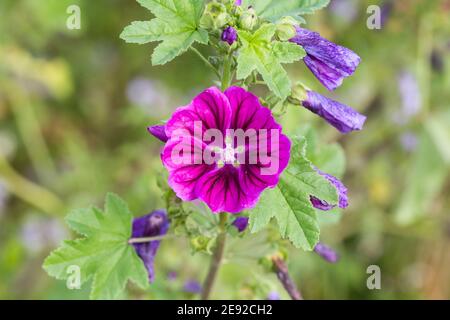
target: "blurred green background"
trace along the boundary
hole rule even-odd
[[[133,20],[148,20],[151,16],[133,0],[0,0],[0,299],[79,299],[88,297],[88,286],[80,290],[68,290],[63,282],[49,278],[41,268],[43,260],[60,241],[71,236],[62,219],[70,209],[102,203],[107,191],[116,192],[128,202],[134,215],[139,216],[164,205],[157,183],[162,168],[159,157],[160,144],[147,134],[146,126],[165,120],[175,108],[186,103],[201,90],[213,84],[213,75],[193,53],[187,53],[164,67],[152,67],[150,61],[152,46],[127,45],[118,37],[123,28]],[[362,57],[362,63],[354,76],[350,78],[331,96],[367,115],[368,121],[363,131],[343,136],[315,116],[299,108],[290,108],[283,122],[288,133],[299,131],[309,123],[317,129],[320,144],[339,142],[345,150],[347,168],[344,181],[349,188],[350,206],[342,215],[326,221],[322,227],[322,240],[340,253],[341,259],[337,265],[328,264],[314,254],[291,249],[288,266],[306,299],[450,299],[450,195],[450,0],[333,0],[328,8],[307,19],[309,28],[336,42],[352,49]],[[145,295],[131,288],[128,298],[163,299],[198,298],[191,285],[205,278],[208,256],[193,255],[185,239],[164,240],[156,259],[156,281]],[[252,257],[258,247],[258,235],[236,240],[229,242],[229,263],[223,267],[212,298],[263,299],[272,294],[287,298],[274,275],[263,272]],[[312,88],[330,96],[300,62],[289,68],[292,78],[301,79]],[[380,5],[383,15],[382,30],[369,30],[366,25],[369,4]],[[67,30],[67,6],[77,4],[81,9],[81,30]],[[381,266],[382,290],[367,290],[368,265]]]

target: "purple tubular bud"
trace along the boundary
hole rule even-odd
[[[360,114],[350,107],[328,98],[312,91],[307,91],[307,95],[306,100],[302,101],[302,105],[313,113],[317,114],[342,133],[345,134],[357,130],[361,130],[366,120],[365,116]]]
[[[344,209],[348,207],[348,202],[347,189],[343,183],[340,180],[333,176],[323,172],[315,167],[315,169],[317,172],[328,180],[336,189],[338,193],[338,199],[339,203],[338,204],[339,208]],[[328,204],[328,203],[313,196],[310,196],[310,200],[313,206],[317,209],[325,211],[328,211],[334,208],[335,206]]]
[[[230,26],[228,26],[228,27],[224,29],[221,36],[221,40],[228,43],[230,45],[231,45],[236,41],[238,37],[236,29]]]
[[[169,226],[169,221],[166,212],[163,210],[156,210],[149,214],[142,217],[136,218],[133,220],[132,233],[132,238],[155,237],[164,235],[167,233]],[[154,278],[154,259],[160,244],[160,239],[152,241],[140,243],[132,243],[138,255],[143,261],[148,272],[149,282],[153,282]]]
[[[296,27],[297,34],[290,41],[302,46],[308,55],[304,58],[304,62],[311,71],[322,84],[330,91],[334,90],[342,84],[344,78],[351,76],[355,71],[361,60],[359,56],[349,49],[338,45],[321,37],[319,33],[308,30],[300,27]]]
[[[239,232],[242,232],[247,228],[249,219],[248,217],[237,217],[233,222],[232,224],[237,228]]]
[[[339,258],[339,255],[331,248],[319,242],[316,246],[315,245],[314,251],[325,260],[330,263],[334,263],[338,262]]]
[[[151,126],[147,128],[148,132],[161,141],[165,143],[166,142],[168,141],[168,138],[165,132],[165,126],[163,125],[154,125],[156,126]]]

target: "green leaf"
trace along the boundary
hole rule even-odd
[[[204,1],[200,0],[137,0],[142,6],[150,10],[156,17],[150,21],[136,21],[125,28],[120,37],[127,42],[132,43],[143,44],[155,41],[163,41],[155,49],[152,58],[153,65],[162,65],[172,60],[183,53],[195,42],[207,44],[209,39],[207,31],[200,28],[200,19],[204,9]]]
[[[272,22],[275,22],[281,18],[286,16],[290,16],[300,21],[302,21],[301,15],[311,14],[320,9],[325,8],[329,4],[330,0],[244,0],[242,5],[246,7],[250,5],[254,7],[259,17]]]
[[[312,250],[318,241],[320,232],[315,210],[310,201],[310,194],[324,200],[331,204],[336,204],[338,200],[337,191],[327,180],[315,171],[311,163],[306,157],[306,140],[303,138],[295,138],[293,141],[291,161],[288,167],[282,175],[279,183],[275,188],[266,190],[262,195],[258,204],[254,209],[249,212],[250,224],[250,229],[252,233],[260,231],[269,223],[272,218],[276,218],[280,234],[283,238],[287,238],[297,247],[308,251]]]
[[[305,55],[305,51],[300,46],[286,42],[271,41],[277,28],[272,24],[265,24],[258,29],[254,34],[242,30],[238,31],[239,38],[242,43],[242,47],[239,53],[238,59],[237,74],[237,79],[246,79],[255,69],[260,73],[270,90],[280,98],[285,99],[291,93],[291,83],[287,73],[282,66],[282,63],[290,63],[302,59]]]
[[[91,299],[117,299],[123,291],[128,280],[132,281],[143,289],[148,288],[148,276],[147,271],[142,261],[137,255],[132,245],[128,244],[132,229],[132,221],[133,217],[125,202],[115,195],[109,193],[106,198],[104,212],[97,208],[75,210],[67,216],[66,221],[72,229],[85,237],[75,240],[64,241],[62,245],[48,256],[44,263],[43,267],[49,275],[61,280],[67,279],[70,275],[67,270],[72,266],[79,267],[81,277],[80,280],[81,284],[93,278]]]

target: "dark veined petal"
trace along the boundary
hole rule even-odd
[[[132,233],[132,238],[153,237],[165,235],[167,233],[169,226],[169,221],[166,212],[163,210],[156,210],[151,213],[133,220]],[[143,243],[132,243],[138,255],[143,261],[148,272],[149,282],[154,281],[154,259],[160,244],[160,239]]]
[[[355,130],[361,130],[367,118],[350,107],[321,95],[313,91],[307,91],[307,95],[306,100],[302,101],[302,105],[313,113],[317,114],[342,133],[348,133]]]

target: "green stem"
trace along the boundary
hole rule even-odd
[[[153,241],[161,240],[165,238],[174,237],[176,236],[174,235],[159,235],[161,236],[147,237],[133,238],[129,239],[128,243],[130,244],[139,243],[145,243]]]
[[[24,178],[13,169],[4,157],[0,155],[0,177],[6,182],[6,186],[9,191],[28,203],[48,214],[61,217],[65,211],[64,203],[55,195],[51,192],[44,188]]]
[[[230,86],[232,78],[231,76],[232,72],[231,68],[232,66],[232,58],[231,54],[228,54],[228,55],[224,57],[224,61],[222,78],[222,82],[221,87],[222,91],[225,91]]]
[[[207,276],[204,283],[202,292],[201,297],[202,300],[208,300],[214,284],[218,273],[219,268],[222,263],[226,240],[226,224],[228,216],[227,213],[220,213],[220,222],[219,224],[220,232],[216,240],[216,244]]]
[[[195,48],[191,46],[190,49],[192,51],[214,72],[216,76],[220,79],[220,74],[219,72],[206,57],[205,58],[201,52],[200,52]]]

